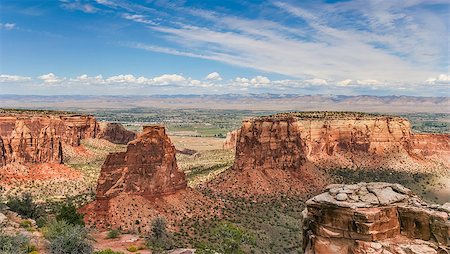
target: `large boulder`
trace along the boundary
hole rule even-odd
[[[304,248],[306,254],[325,254],[332,253],[339,254],[362,253],[391,253],[395,254],[414,253],[420,254],[431,253],[450,253],[450,246],[450,215],[444,206],[428,205],[408,189],[398,184],[382,183],[361,183],[350,185],[331,185],[327,187],[327,191],[308,200],[304,221]]]

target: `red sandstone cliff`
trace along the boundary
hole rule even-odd
[[[58,116],[51,115],[45,116],[7,115],[5,116],[0,116],[0,148],[1,166],[14,162],[25,163],[25,162],[36,163],[48,162],[53,163],[61,163],[63,158],[62,149],[62,144],[67,144],[73,146],[79,146],[81,139],[88,138],[94,138],[98,130],[98,127],[94,117],[90,116],[75,115],[69,116],[68,115]]]
[[[307,201],[307,208],[304,212],[304,242],[303,246],[306,254],[326,254],[331,253],[340,254],[357,253],[396,254],[414,253],[418,254],[435,253],[450,253],[450,202],[443,206],[435,205],[428,205],[406,188],[398,184],[382,183],[359,183],[351,185],[341,185],[335,184],[327,187],[327,191]]]
[[[57,115],[53,114],[43,115],[31,115],[25,114],[8,114],[0,115],[0,167],[13,162],[22,163],[62,163],[63,156],[62,145],[79,146],[82,139],[95,138],[102,138],[114,143],[125,144],[135,138],[136,134],[127,130],[118,124],[99,124],[93,116],[87,115],[71,115],[65,114]]]
[[[223,143],[223,149],[234,149],[236,148],[236,144],[240,131],[240,129],[238,129],[227,133],[226,138]]]
[[[254,193],[271,193],[279,191],[292,191],[304,189],[316,190],[327,181],[315,168],[357,168],[376,169],[381,167],[399,170],[403,170],[408,167],[413,168],[424,163],[428,163],[424,155],[436,154],[445,161],[449,161],[450,136],[444,134],[440,135],[428,134],[412,134],[408,120],[396,117],[346,112],[307,112],[299,113],[280,114],[272,116],[255,118],[243,121],[236,143],[236,154],[233,170],[229,171],[217,182],[224,189],[246,188],[245,192]]]
[[[139,137],[128,144],[126,152],[122,152],[109,154],[102,167],[97,187],[97,198],[113,197],[122,194],[132,194],[150,197],[173,193],[178,190],[186,188],[186,181],[184,173],[178,169],[175,156],[175,148],[166,133],[164,127],[158,126],[146,126]]]
[[[131,141],[135,139],[137,135],[136,134],[135,132],[125,129],[121,124],[117,123],[110,123],[103,122],[99,123],[99,132],[97,136],[97,138],[99,138],[104,139],[116,144],[126,144]]]
[[[184,173],[178,168],[175,155],[176,151],[174,146],[167,135],[163,126],[146,126],[137,139],[128,143],[126,152],[109,154],[103,165],[98,182],[96,196],[96,201],[79,210],[86,214],[85,219],[88,225],[102,228],[109,227],[120,228],[124,230],[136,230],[143,231],[150,230],[150,224],[153,217],[163,215],[171,219],[174,214],[183,214],[187,216],[202,199],[199,195],[188,188]],[[178,211],[171,214],[167,211]]]
[[[263,117],[244,121],[237,141],[235,169],[270,167],[284,168],[288,167],[292,169],[298,168],[306,160],[318,164],[326,163],[335,166],[347,166],[370,167],[377,160],[382,163],[384,158],[389,159],[404,157],[417,158],[425,154],[444,153],[450,151],[450,136],[446,134],[415,134],[411,132],[409,121],[403,118],[352,113],[326,112],[316,113],[282,114],[271,117]]]

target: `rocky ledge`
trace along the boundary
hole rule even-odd
[[[445,253],[450,253],[450,203],[441,206],[427,204],[409,190],[401,185],[380,182],[347,185],[335,184],[327,187],[326,192],[316,196],[307,201],[307,208],[304,212],[304,248],[306,254],[317,254],[334,253],[338,254],[357,253],[400,254],[413,253],[417,254],[434,253],[438,254]]]

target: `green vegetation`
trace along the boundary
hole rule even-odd
[[[116,229],[112,229],[110,230],[109,230],[107,234],[107,238],[112,239],[118,238],[120,234],[120,230]]]
[[[72,225],[79,225],[84,226],[84,219],[83,221],[84,216],[83,215],[78,213],[76,208],[74,204],[70,201],[66,201],[68,202],[61,204],[56,214],[56,220],[60,221],[64,221]]]
[[[164,217],[156,217],[152,222],[151,234],[147,242],[148,247],[155,253],[159,253],[172,249],[174,245],[173,242],[172,236],[169,231],[168,233],[167,227],[167,223]]]
[[[13,211],[26,218],[37,219],[42,216],[43,212],[42,208],[33,201],[33,196],[29,193],[22,193],[24,194],[20,197],[11,197],[8,201],[6,205],[10,208],[11,211]]]
[[[74,253],[85,254],[89,254],[93,252],[92,240],[89,235],[89,231],[85,227],[78,225],[72,225],[64,221],[53,221],[46,226],[43,230],[44,237],[49,241],[48,249],[51,254],[70,254]]]
[[[3,254],[25,254],[34,251],[34,246],[29,244],[29,239],[25,236],[20,234],[16,235],[8,235],[4,233],[0,232],[0,253]]]
[[[107,250],[96,251],[92,253],[95,254],[124,254],[123,252],[119,252],[113,251],[110,249],[105,249]]]

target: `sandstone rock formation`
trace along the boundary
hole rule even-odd
[[[126,144],[136,138],[136,133],[132,131],[130,131],[124,128],[121,124],[117,123],[112,123],[103,122],[99,123],[99,132],[97,137],[100,138],[104,139],[116,144]]]
[[[336,184],[328,186],[325,193],[316,196],[307,201],[307,209],[304,213],[304,249],[306,254],[324,254],[333,253],[338,254],[359,253],[399,254],[414,253],[418,254],[433,253],[450,253],[450,212],[445,206],[433,205],[428,205],[406,188],[398,184],[380,183],[361,183],[350,185],[344,185]]]
[[[135,133],[125,129],[119,124],[99,124],[94,117],[89,115],[51,114],[44,115],[40,114],[4,114],[0,115],[0,167],[13,162],[22,163],[62,163],[63,157],[62,145],[67,145],[76,147],[80,145],[82,139],[95,138],[103,138],[114,143],[125,144],[135,138]]]
[[[176,192],[178,190],[186,188],[186,181],[184,173],[178,169],[175,156],[175,148],[165,132],[165,128],[161,126],[145,126],[142,133],[139,137],[128,144],[126,152],[122,152],[109,154],[103,165],[98,182],[97,191],[97,198],[108,198],[122,194],[131,194],[152,197]]]
[[[415,134],[411,132],[409,121],[399,117],[383,116],[360,113],[332,112],[306,112],[302,113],[279,114],[274,116],[256,118],[244,121],[236,144],[236,159],[234,168],[241,170],[251,168],[271,167],[295,169],[306,160],[327,167],[333,166],[348,167],[369,167],[378,168],[382,163],[398,158],[415,158],[420,159],[421,155],[428,155],[443,152],[450,152],[450,134]]]
[[[223,149],[234,149],[236,148],[236,144],[240,131],[240,129],[238,129],[227,133],[226,138],[223,143]]]
[[[403,118],[370,114],[349,112],[303,112],[281,114],[244,120],[240,129],[236,131],[237,135],[235,159],[233,170],[228,171],[216,182],[221,189],[247,188],[244,192],[256,194],[265,194],[277,192],[311,193],[322,190],[327,181],[326,176],[319,169],[345,168],[364,169],[422,170],[422,172],[430,167],[439,168],[434,165],[448,165],[450,160],[450,134],[416,134],[411,131],[409,121]],[[432,161],[428,160],[428,155],[439,156],[440,160]],[[232,139],[231,133],[229,145]]]
[[[98,130],[98,126],[94,117],[82,115],[66,115],[58,116],[52,115],[42,116],[12,115],[0,116],[0,167],[13,162],[26,163],[24,162],[37,163],[47,162],[54,163],[62,163],[62,144],[74,146],[80,145],[81,139],[90,138],[94,138]]]
[[[145,126],[138,138],[128,143],[127,152],[113,153],[109,155],[103,165],[98,182],[96,196],[96,201],[82,208],[81,212],[86,213],[86,222],[97,227],[118,227],[131,230],[138,228],[142,230],[150,230],[151,219],[158,215],[160,206],[167,207],[167,203],[175,206],[190,201],[172,194],[193,195],[188,193],[186,179],[184,173],[178,168],[175,155],[176,151],[174,146],[167,135],[163,126]],[[137,226],[134,221],[140,221]],[[171,202],[164,201],[171,200]]]

